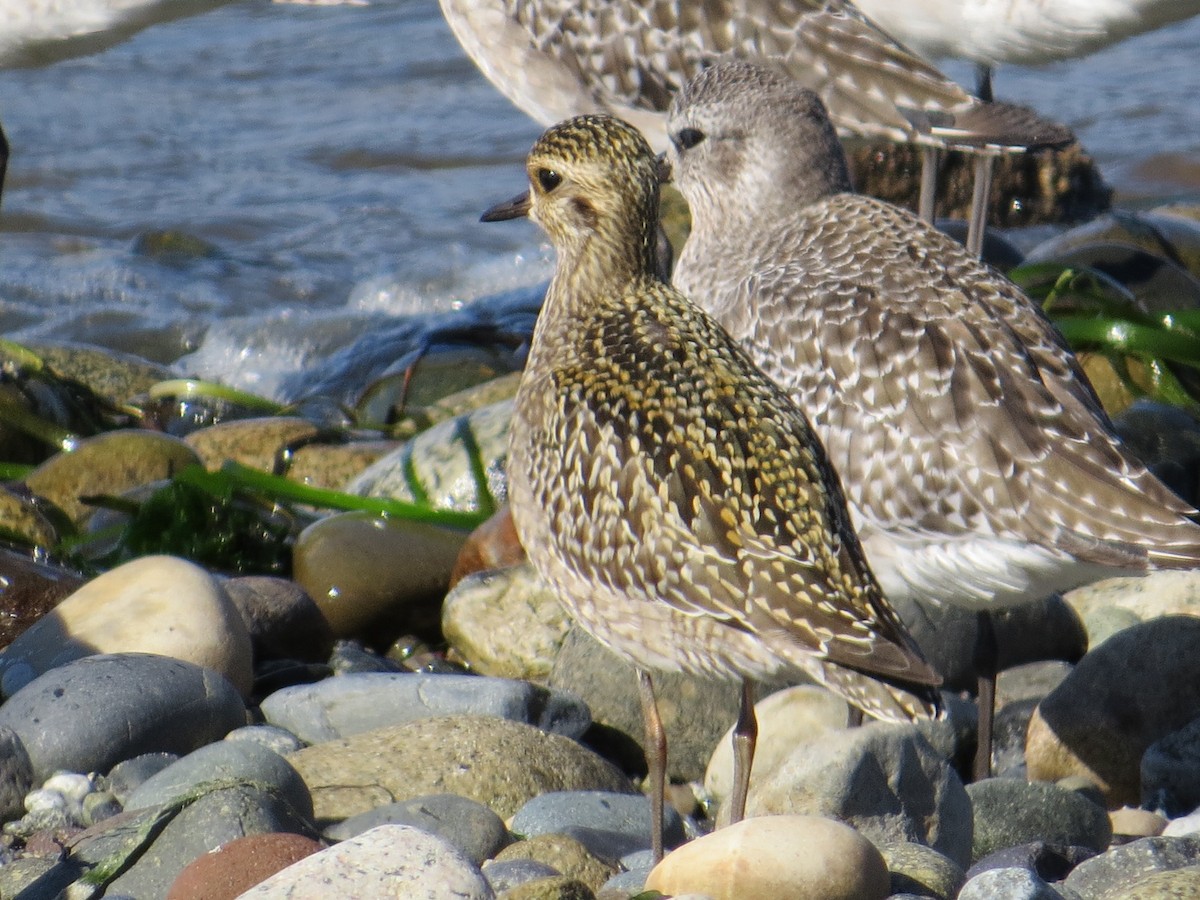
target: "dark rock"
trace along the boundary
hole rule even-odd
[[[326,837],[340,842],[382,824],[408,825],[436,835],[457,848],[477,865],[491,858],[513,840],[503,821],[489,808],[471,799],[451,794],[434,794],[383,805],[345,820],[325,830]]]

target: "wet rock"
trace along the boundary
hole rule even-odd
[[[619,858],[651,846],[651,826],[650,805],[648,796],[592,791],[547,792],[531,799],[511,818],[512,832],[528,837],[550,833],[565,834],[575,838],[599,856],[606,858]],[[682,818],[669,804],[665,810],[665,843],[668,848],[682,844],[686,838]]]
[[[6,538],[34,547],[53,547],[58,541],[57,531],[49,518],[40,511],[32,499],[0,486],[0,533]]]
[[[839,822],[812,816],[782,815],[748,819],[692,841],[671,853],[649,875],[645,888],[673,895],[695,892],[720,900],[738,900],[749,897],[804,900],[818,896],[827,900],[882,900],[889,895],[889,876],[880,852],[855,830]]]
[[[188,864],[229,842],[247,835],[287,832],[311,836],[311,824],[293,810],[285,798],[268,790],[248,785],[237,785],[211,791],[178,808],[160,831],[148,834],[148,843],[128,868],[107,885],[106,896],[127,894],[132,897],[165,896],[172,884]]]
[[[545,682],[550,676],[554,663],[571,627],[571,620],[551,590],[542,583],[529,564],[471,575],[454,587],[444,599],[442,610],[442,631],[456,656],[480,674]]]
[[[974,839],[971,859],[978,860],[1001,849],[1036,842],[1086,847],[1096,851],[1105,850],[1111,838],[1111,827],[1106,810],[1080,794],[1051,784],[1026,782],[1005,778],[990,778],[968,785],[966,790],[972,804]]]
[[[289,478],[306,485],[340,491],[345,490],[347,484],[380,459],[397,450],[402,441],[381,440],[356,440],[345,443],[311,443],[295,448],[291,453],[286,473]]]
[[[593,890],[599,889],[617,870],[616,862],[599,857],[574,837],[560,834],[541,834],[511,844],[494,857],[498,863],[519,860],[533,860],[549,866],[562,875],[580,881]]]
[[[313,440],[319,433],[318,428],[306,419],[286,416],[276,416],[224,422],[190,433],[184,442],[195,451],[204,466],[211,471],[216,471],[228,460],[259,470],[274,473],[278,470],[291,447]]]
[[[1143,807],[1162,811],[1169,816],[1176,816],[1200,808],[1200,720],[1194,720],[1182,728],[1164,736],[1149,746],[1142,757],[1140,766]]]
[[[886,844],[878,848],[882,855],[890,875],[890,888],[892,895],[906,893],[948,900],[955,897],[965,878],[963,869],[941,854],[922,844],[906,843]]]
[[[446,842],[421,830],[401,825],[383,825],[301,860],[267,879],[241,896],[245,900],[324,900],[330,896],[359,897],[407,896],[418,897],[452,896],[463,900],[492,900],[494,895],[476,866]]]
[[[1090,156],[1076,143],[1062,149],[1031,154],[1005,155],[998,158],[989,207],[988,224],[1008,228],[1043,223],[1090,219],[1110,207],[1112,194]],[[847,147],[853,181],[857,190],[915,210],[918,197],[922,151],[913,145],[874,142]],[[967,155],[953,153],[945,155],[938,174],[938,216],[966,219],[969,215],[973,186],[973,164]]]
[[[1089,900],[1122,900],[1130,896],[1128,890],[1149,875],[1195,866],[1200,860],[1200,839],[1189,837],[1150,837],[1112,848],[1102,854],[1079,864],[1065,880],[1064,885]]]
[[[1124,807],[1111,812],[1109,817],[1114,837],[1150,837],[1162,834],[1168,823],[1166,819],[1157,813],[1148,810],[1128,807]]]
[[[191,862],[179,873],[167,894],[167,900],[234,900],[245,891],[292,864],[323,849],[323,844],[303,835],[282,833],[250,835],[233,840]]]
[[[1115,210],[1087,221],[1041,244],[1031,254],[1031,259],[1046,259],[1084,247],[1100,244],[1114,244],[1139,249],[1152,256],[1172,261],[1194,275],[1200,276],[1200,228],[1188,216],[1168,207],[1146,212]]]
[[[451,576],[450,587],[454,586],[465,577],[476,572],[484,572],[516,566],[526,561],[526,555],[519,538],[509,508],[505,505],[486,521],[472,532],[463,546]]]
[[[85,657],[54,669],[34,680],[0,706],[0,727],[10,728],[20,739],[29,756],[35,779],[42,780],[59,770],[78,772],[105,771],[120,761],[148,752],[186,753],[218,739],[245,722],[245,708],[240,695],[229,681],[212,671],[181,660],[149,654],[125,653]]]
[[[437,508],[473,511],[495,508],[507,498],[507,482],[505,472],[509,423],[512,415],[512,401],[505,401],[441,423],[421,433],[394,453],[379,460],[351,482],[346,490],[367,496],[382,496],[414,502],[424,501]]]
[[[176,373],[172,368],[131,353],[110,349],[114,345],[92,346],[87,344],[62,342],[44,343],[33,342],[26,346],[40,357],[45,365],[60,377],[78,382],[102,398],[113,404],[123,404],[145,393],[156,383],[174,377]]]
[[[606,747],[606,755],[620,759],[629,770],[639,766],[644,755],[641,747],[644,732],[636,671],[630,663],[610,651],[575,625],[569,632],[554,663],[549,682],[552,687],[578,695],[588,705],[594,722],[615,733],[612,747]],[[670,779],[689,781],[700,779],[717,742],[726,728],[737,718],[741,688],[728,680],[698,678],[680,673],[655,672],[653,678],[658,708],[667,736],[667,774]]]
[[[141,557],[109,571],[88,582],[14,640],[4,651],[0,652],[0,689],[7,697],[38,676],[69,661],[97,653],[143,652],[172,657],[211,669],[227,678],[247,695],[252,685],[250,638],[242,618],[215,578],[197,565],[172,556]]]
[[[445,398],[463,393],[511,373],[519,373],[521,362],[510,347],[474,344],[435,344],[419,348],[399,358],[364,390],[356,406],[358,421],[401,425],[398,435],[424,429],[446,417],[446,407],[438,404]]]
[[[511,842],[512,838],[503,821],[489,808],[468,798],[450,794],[431,794],[381,806],[350,818],[327,829],[325,833],[331,840],[345,840],[383,824],[408,825],[438,836],[456,848],[477,865],[492,857]]]
[[[1130,291],[1140,306],[1150,310],[1192,309],[1200,305],[1200,280],[1171,259],[1120,241],[1099,241],[1051,251],[1045,246],[1037,248],[1026,259],[1027,263],[1050,263],[1067,268],[1092,268],[1104,273]]]
[[[1188,615],[1200,617],[1200,572],[1184,570],[1160,570],[1141,576],[1108,578],[1073,590],[1064,594],[1064,600],[1074,608],[1087,628],[1093,649],[1122,627],[1168,615]],[[1113,612],[1126,614],[1119,618],[1114,618]]]
[[[528,882],[550,877],[562,877],[558,871],[548,864],[532,859],[513,859],[504,861],[488,860],[482,865],[482,871],[492,889],[498,894]]]
[[[0,823],[11,821],[20,818],[24,810],[24,798],[34,786],[34,775],[32,765],[24,746],[17,734],[8,728],[0,728]]]
[[[1058,595],[990,613],[999,655],[998,666],[1002,670],[1037,661],[1056,660],[1072,662],[1080,658],[1087,649],[1087,636],[1076,614]],[[964,608],[902,600],[896,604],[897,611],[932,666],[943,676],[945,689],[975,691],[977,684],[975,653],[979,632],[978,613]]]
[[[1138,458],[1150,468],[1155,475],[1189,503],[1196,505],[1200,499],[1200,421],[1189,412],[1179,407],[1143,399],[1135,402],[1114,418],[1113,423],[1117,433]]]
[[[392,517],[387,518],[364,512],[351,512],[325,517],[302,531],[293,552],[293,577],[317,603],[337,638],[363,634],[436,633],[441,598],[445,595],[450,573],[467,534],[458,531]]]
[[[267,697],[260,706],[267,721],[285,728],[311,744],[347,737],[378,728],[430,717],[455,715],[496,716],[529,724],[544,730],[578,739],[591,723],[588,711],[578,698],[521,681],[466,675],[439,675],[374,673],[340,676],[313,684],[286,688]]]
[[[595,900],[596,896],[588,886],[577,880],[563,876],[551,876],[522,884],[505,892],[499,900]]]
[[[35,493],[53,502],[77,523],[83,523],[95,509],[83,502],[83,497],[97,495],[120,495],[138,486],[169,478],[188,466],[199,463],[199,457],[183,441],[165,434],[143,430],[116,430],[81,440],[72,452],[60,452],[40,465],[25,478],[25,484]]]
[[[247,626],[252,643],[254,659],[258,662],[270,659],[294,659],[313,662],[327,660],[332,650],[334,638],[328,622],[316,604],[301,586],[287,579],[262,576],[247,576],[224,580],[223,587]]]
[[[1019,868],[993,868],[985,871],[969,879],[958,895],[958,900],[995,900],[1000,897],[1009,900],[1071,900],[1032,872]]]
[[[824,733],[844,728],[848,725],[849,706],[843,699],[824,688],[816,685],[798,685],[772,693],[754,704],[758,726],[758,737],[751,774],[752,789],[760,784],[784,762],[799,745],[809,741],[819,741]],[[733,785],[732,725],[717,742],[704,775],[704,788],[717,800],[726,799]]]
[[[972,826],[970,801],[957,774],[942,755],[936,752],[915,727],[873,722],[855,729],[827,733],[818,741],[803,744],[748,797],[747,815],[801,814],[823,816],[845,821],[874,843],[917,842],[933,847],[960,866],[970,861]]]
[[[967,872],[968,879],[990,869],[1025,869],[1047,882],[1060,882],[1080,863],[1097,855],[1093,849],[1082,847],[1053,844],[1038,841],[1033,843],[1011,846],[992,853],[976,861]]]
[[[210,783],[219,784],[238,782],[267,789],[284,800],[295,813],[307,820],[312,819],[312,800],[300,776],[282,756],[258,745],[242,741],[234,742],[222,740],[199,748],[152,776],[140,785],[126,798],[124,805],[126,810],[165,805]]]
[[[35,562],[22,554],[0,548],[0,648],[6,647],[21,633],[56,606],[61,600],[79,588],[86,581],[74,572],[55,566]]]
[[[317,821],[325,823],[345,818],[387,803],[433,793],[452,793],[476,800],[506,818],[532,797],[551,790],[606,790],[632,793],[633,787],[611,764],[570,739],[505,719],[462,716],[426,719],[380,729],[306,748],[288,757],[312,792]]]
[[[1043,699],[1030,723],[1026,746],[1026,759],[1031,780],[1051,781],[1076,774],[1094,781],[1103,791],[1111,807],[1140,802],[1140,761],[1148,746],[1200,716],[1200,662],[1193,650],[1200,637],[1200,619],[1188,616],[1168,616],[1125,629],[1085,656],[1061,685]],[[1163,684],[1171,685],[1171,691],[1162,691]]]

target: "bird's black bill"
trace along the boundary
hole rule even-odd
[[[530,195],[528,191],[504,202],[495,205],[486,210],[481,217],[481,222],[489,222],[502,221],[526,217],[530,209]]]

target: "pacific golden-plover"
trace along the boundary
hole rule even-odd
[[[805,406],[840,477],[871,567],[891,602],[912,597],[992,611],[1115,574],[1200,565],[1200,528],[1188,518],[1194,511],[1159,482],[1121,443],[1077,361],[1036,303],[945,235],[900,208],[851,192],[844,155],[819,97],[771,69],[729,62],[704,71],[677,96],[668,117],[673,178],[692,210],[692,230],[675,268],[675,284],[742,343],[759,366]]]
[[[714,321],[654,274],[660,164],[639,131],[616,118],[588,115],[551,127],[528,154],[529,191],[484,213],[487,221],[529,216],[548,233],[559,258],[539,316],[516,401],[509,451],[509,496],[513,519],[531,562],[580,625],[640,670],[654,813],[654,852],[660,857],[665,744],[654,703],[649,670],[670,670],[743,679],[742,708],[735,744],[734,821],[742,816],[753,748],[753,711],[748,683],[783,673],[805,672],[874,717],[904,721],[933,714],[939,677],[924,661],[865,565],[836,477],[803,413]]]
[[[664,116],[673,93],[704,67],[726,57],[773,62],[821,96],[842,133],[919,144],[928,151],[923,169],[921,210],[924,218],[933,218],[937,150],[955,147],[977,153],[977,181],[968,246],[977,253],[982,241],[992,158],[999,153],[1066,144],[1073,139],[1070,131],[1011,104],[983,103],[892,39],[846,0],[753,0],[711,3],[681,0],[441,0],[442,11],[456,37],[477,66],[513,103],[544,126],[571,115],[600,112],[620,116],[643,130],[656,150],[666,149]]]

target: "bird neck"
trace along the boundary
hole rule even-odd
[[[578,232],[569,240],[558,245],[559,260],[547,294],[543,315],[568,319],[580,316],[603,299],[621,297],[631,283],[648,278],[656,278],[656,228],[657,212],[655,207],[654,214],[640,219],[645,224],[633,233],[626,227],[612,228],[598,227]]]

